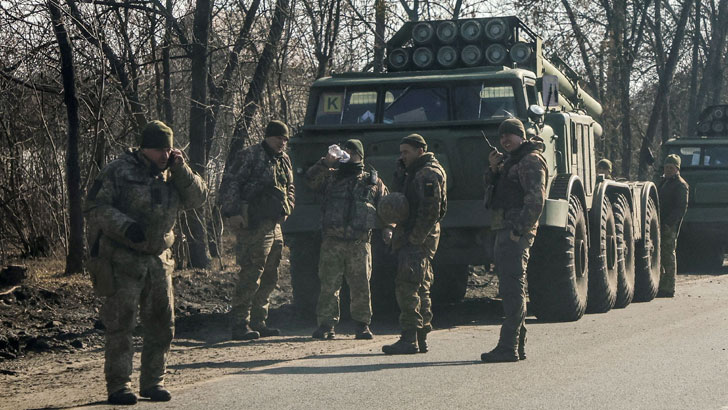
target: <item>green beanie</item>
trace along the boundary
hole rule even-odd
[[[596,167],[599,168],[603,168],[607,169],[609,173],[611,173],[613,169],[612,163],[610,160],[606,159],[602,159],[597,163]]]
[[[674,154],[671,154],[666,157],[664,164],[666,165],[670,164],[675,166],[679,169],[680,169],[681,163],[681,159],[678,155]]]
[[[173,148],[173,130],[161,121],[156,120],[147,123],[143,130],[141,135],[140,148]]]
[[[515,118],[508,118],[501,123],[498,131],[499,135],[509,134],[513,134],[518,136],[523,139],[525,139],[525,128],[523,124],[519,119]]]
[[[400,144],[407,144],[412,146],[416,148],[423,148],[427,152],[427,144],[425,140],[421,135],[417,134],[410,134],[401,140]]]
[[[274,136],[281,137],[289,137],[289,131],[287,126],[282,122],[278,120],[271,120],[268,124],[265,130],[265,137],[270,137]]]
[[[362,144],[360,140],[356,139],[349,139],[343,144],[343,148],[349,149],[356,152],[363,160],[364,157],[364,149]]]

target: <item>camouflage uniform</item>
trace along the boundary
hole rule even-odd
[[[219,192],[219,204],[223,217],[243,215],[248,224],[238,231],[236,252],[237,262],[241,267],[232,302],[231,317],[234,323],[249,323],[256,327],[263,327],[268,314],[268,298],[278,282],[278,270],[282,255],[283,241],[280,225],[284,217],[290,215],[294,207],[295,194],[291,161],[286,153],[275,153],[265,141],[242,150],[239,157],[225,173]]]
[[[676,264],[676,250],[677,240],[683,218],[686,212],[688,203],[689,187],[686,181],[679,174],[672,177],[663,177],[658,186],[658,190],[660,201],[661,231],[661,257],[662,273],[659,285],[659,292],[670,296],[674,294],[675,288]]]
[[[394,250],[398,250],[398,268],[395,283],[396,298],[401,312],[399,319],[402,330],[407,331],[418,329],[431,330],[432,311],[431,306],[430,290],[433,280],[432,260],[438,247],[440,234],[440,222],[446,213],[447,205],[446,173],[432,152],[426,152],[406,168],[400,167],[394,178],[393,191],[405,193],[410,207],[408,221],[397,226],[394,232],[392,246]]]
[[[379,199],[388,193],[386,186],[377,176],[376,171],[365,171],[362,163],[354,163],[342,164],[338,170],[328,167],[322,159],[312,166],[306,173],[307,182],[314,191],[322,194],[322,242],[319,266],[319,277],[322,285],[317,306],[317,320],[319,325],[333,327],[338,323],[340,315],[339,302],[339,295],[343,276],[350,287],[351,304],[350,308],[352,320],[369,325],[372,317],[370,283],[372,265],[371,254],[371,231],[379,225],[376,208]]]
[[[132,331],[135,327],[138,306],[144,332],[144,342],[141,359],[140,390],[164,385],[165,361],[174,333],[173,291],[171,277],[174,267],[170,248],[175,238],[172,230],[179,211],[198,207],[204,203],[207,193],[204,181],[185,164],[175,164],[169,170],[160,172],[138,150],[130,150],[120,158],[112,162],[100,173],[88,194],[84,211],[87,217],[91,258],[103,258],[109,262],[113,273],[114,293],[105,298],[101,312],[101,318],[106,328],[105,369],[108,393],[130,387],[133,351]],[[136,243],[129,239],[127,230],[134,224],[142,228],[144,240]]]
[[[500,333],[499,347],[515,351],[519,344],[519,336],[525,340],[526,293],[525,286],[526,269],[529,257],[529,250],[534,240],[546,197],[547,166],[542,154],[544,144],[534,141],[525,141],[521,146],[509,154],[495,173],[489,168],[485,176],[486,185],[494,185],[492,208],[491,228],[496,231],[494,254],[496,270],[499,277],[499,290],[502,300],[505,317]],[[517,242],[510,238],[512,234],[521,238]]]

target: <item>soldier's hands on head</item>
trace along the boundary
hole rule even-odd
[[[503,162],[504,156],[503,154],[496,150],[492,150],[489,154],[488,161],[489,159],[489,165],[492,171],[494,172],[498,170],[499,165]]]
[[[391,243],[393,236],[393,230],[391,227],[387,227],[382,230],[382,240],[383,240],[385,244],[389,245]]]
[[[181,150],[177,149],[172,149],[170,153],[169,162],[169,167],[175,166],[176,165],[180,165],[185,163],[185,161]]]
[[[133,243],[139,243],[145,241],[145,235],[142,227],[138,222],[134,222],[126,229],[125,233],[125,237]]]

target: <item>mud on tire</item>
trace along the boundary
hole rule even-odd
[[[591,218],[591,238],[589,252],[589,281],[587,313],[606,313],[614,306],[617,296],[618,271],[617,266],[617,250],[615,221],[611,201],[605,196],[602,201],[599,221],[595,218]]]
[[[613,205],[617,242],[617,269],[618,273],[617,292],[617,297],[615,303],[614,308],[624,308],[632,302],[634,296],[635,274],[635,252],[634,229],[631,210],[627,198],[623,195],[618,195]]]
[[[645,210],[645,217],[643,222],[645,225],[645,233],[642,239],[637,242],[635,250],[635,279],[634,302],[644,302],[651,301],[657,294],[661,272],[660,255],[660,227],[658,211],[652,198],[649,198]]]
[[[540,226],[528,266],[528,286],[531,308],[539,319],[547,321],[576,321],[583,316],[587,303],[588,277],[588,251],[586,218],[583,206],[576,196],[571,195],[569,199],[569,211],[566,229]]]

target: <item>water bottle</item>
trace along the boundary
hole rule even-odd
[[[339,145],[335,144],[329,146],[328,150],[329,154],[333,156],[343,163],[348,162],[350,158],[349,154],[342,150]]]

